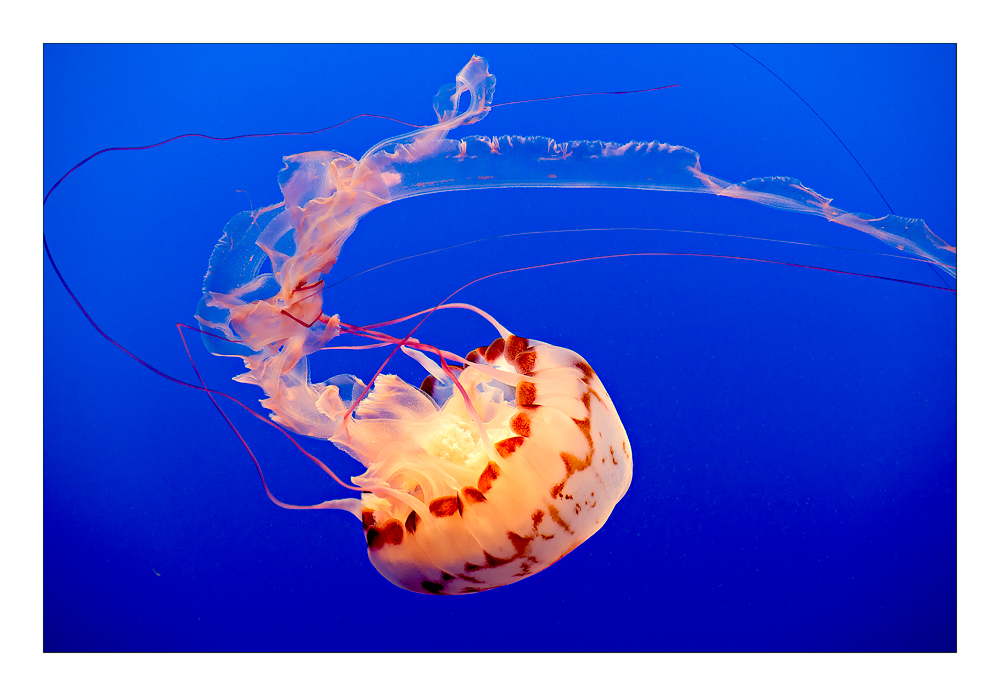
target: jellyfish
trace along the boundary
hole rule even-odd
[[[482,121],[490,112],[496,81],[484,59],[475,55],[433,101],[437,124],[383,140],[358,159],[332,150],[287,156],[278,178],[284,201],[233,217],[212,255],[197,316],[210,352],[241,357],[247,370],[236,380],[260,387],[268,397],[260,401],[279,425],[302,435],[329,440],[367,467],[351,481],[362,497],[331,500],[319,506],[353,512],[362,522],[371,561],[382,575],[403,589],[434,594],[473,593],[509,584],[547,568],[600,530],[632,480],[632,454],[625,428],[610,397],[593,368],[576,352],[513,333],[481,308],[445,301],[416,315],[424,318],[402,339],[384,332],[387,323],[359,327],[324,312],[324,282],[365,214],[392,202],[419,195],[479,188],[620,188],[708,194],[753,202],[786,211],[811,214],[866,234],[955,276],[955,251],[920,221],[891,215],[875,218],[847,212],[793,178],[775,177],[732,184],[702,171],[699,154],[685,147],[656,142],[568,141],[519,136],[472,136],[450,140],[450,131]],[[368,383],[346,373],[313,383],[308,356],[335,346],[346,335],[361,336],[378,346],[393,345],[429,372],[420,389],[381,371]],[[431,312],[467,309],[494,325],[499,337],[465,355],[422,343],[412,335]]]
[[[598,261],[501,276],[472,286],[455,298],[487,309],[512,331],[577,350],[592,365],[613,399],[639,463],[628,492],[598,535],[533,581],[467,598],[467,605],[511,617],[483,636],[483,648],[509,649],[556,591],[572,604],[613,586],[619,609],[607,616],[616,649],[717,649],[719,625],[738,648],[942,648],[940,628],[949,604],[940,584],[954,518],[947,499],[953,385],[946,369],[954,357],[940,340],[954,320],[954,298],[909,286],[737,261],[664,257]],[[361,523],[344,513],[286,514],[265,500],[240,448],[205,398],[145,373],[95,336],[46,271],[45,394],[46,646],[57,649],[357,647],[355,634],[331,632],[322,617],[347,624],[378,616],[374,603],[432,622],[442,605],[385,583],[368,561]],[[420,49],[394,69],[374,72],[369,58],[322,74],[322,88],[294,104],[258,86],[275,84],[293,46],[262,62],[242,54],[233,85],[210,54],[176,83],[139,80],[88,59],[79,68],[102,80],[74,80],[75,56],[54,63],[80,94],[46,94],[46,176],[59,175],[83,156],[106,145],[150,143],[178,132],[232,133],[312,129],[366,110],[426,124],[431,95],[476,50],[481,50],[500,79],[497,100],[682,83],[652,96],[600,97],[492,109],[487,119],[448,137],[498,133],[623,141],[660,138],[698,150],[705,170],[732,182],[760,174],[793,174],[846,210],[884,211],[863,175],[821,125],[776,81],[731,47],[658,47],[643,61],[619,60],[614,50],[531,49],[539,77],[519,61],[530,49]],[[191,290],[200,286],[209,250],[233,212],[269,204],[282,154],[332,148],[359,157],[372,144],[404,128],[361,119],[328,135],[228,143],[190,142],[93,159],[45,207],[46,232],[63,272],[102,327],[137,354],[178,377],[193,379],[173,323],[191,320]],[[332,287],[342,277],[393,258],[493,234],[573,227],[666,226],[775,237],[770,223],[785,215],[792,234],[827,231],[846,246],[873,249],[882,242],[817,216],[795,215],[720,196],[621,190],[543,188],[420,196],[379,208],[362,219],[324,288],[329,311],[362,325],[432,307],[458,285],[493,270],[623,251],[674,248],[679,239],[662,233],[596,232],[507,238],[406,261]],[[935,68],[942,50],[761,47],[748,49],[800,91],[849,144],[898,212],[924,215],[935,231],[953,242],[953,175],[941,165],[950,130],[928,107],[954,100]],[[292,503],[347,496],[267,428],[236,417],[278,496]],[[414,336],[455,350],[490,344],[499,332],[468,310],[439,310]],[[386,350],[310,355],[315,374],[374,374]],[[193,353],[208,383],[252,404],[257,386],[229,383],[236,363]],[[826,265],[893,275],[903,264],[853,253]],[[586,613],[568,614],[561,649],[584,648]],[[214,83],[198,109],[185,109],[184,86],[203,72]],[[419,386],[424,376],[399,350],[388,370]],[[815,62],[829,53],[870,64],[861,79],[840,61]],[[782,634],[777,626],[800,625],[805,615],[826,634]],[[649,621],[677,627],[649,643],[638,638]],[[247,606],[282,601],[281,625]],[[60,112],[101,115],[91,126],[76,118],[59,129]],[[797,596],[820,581],[824,590],[805,610]],[[176,65],[137,46],[141,65]],[[515,281],[531,289],[527,303],[508,292]],[[782,249],[761,243],[757,256],[784,258]],[[329,442],[302,443],[323,458]],[[358,474],[345,455],[335,470]],[[818,86],[838,101],[813,100]],[[152,102],[136,90],[154,85]],[[734,254],[729,236],[716,247]],[[812,248],[788,255],[810,259]]]

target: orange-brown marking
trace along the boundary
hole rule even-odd
[[[502,458],[507,458],[519,449],[524,442],[524,437],[518,436],[507,438],[496,443],[495,448]]]
[[[493,482],[500,476],[500,469],[494,462],[490,461],[488,465],[484,469],[477,482],[477,489],[484,494],[488,492],[492,486]]]
[[[465,487],[462,492],[467,501],[471,503],[482,503],[486,502],[486,498],[478,489],[471,487]]]
[[[517,356],[528,348],[528,340],[522,337],[512,335],[507,341],[504,352],[504,356],[508,363],[514,366]]]
[[[536,353],[532,350],[522,352],[516,357],[513,365],[516,371],[520,374],[527,375],[531,375],[533,372],[537,357]]]
[[[411,511],[411,512],[407,517],[404,525],[406,530],[411,533],[415,533],[417,528],[418,523],[420,518],[415,511]]]
[[[436,383],[436,379],[431,375],[427,375],[423,380],[420,385],[420,389],[429,395],[433,397],[434,390]]]
[[[530,415],[524,411],[519,411],[509,420],[509,428],[518,435],[529,438],[531,429],[530,426]]]
[[[565,522],[560,516],[558,511],[555,507],[550,505],[548,509],[549,514],[558,525],[564,529],[572,534],[574,533],[573,531]]]
[[[398,545],[402,543],[404,537],[403,526],[398,519],[392,519],[382,527],[381,533],[387,545]]]
[[[363,530],[367,532],[368,529],[375,524],[374,515],[373,510],[369,509],[362,509],[362,516]]]
[[[439,594],[444,588],[443,584],[433,582],[428,580],[424,580],[421,584],[424,590],[430,593],[435,594]]]
[[[544,512],[540,509],[535,511],[532,515],[533,528],[537,533],[538,527],[544,517]]]
[[[487,552],[484,551],[484,554],[486,562],[486,567],[498,567],[506,564],[510,562],[514,558],[508,559],[503,559],[493,556]]]
[[[508,532],[507,536],[514,547],[516,552],[515,557],[523,556],[526,553],[527,549],[531,542],[531,538],[523,537],[513,532]]]
[[[516,405],[522,408],[530,408],[534,406],[537,393],[537,388],[532,382],[518,382],[515,393]]]
[[[581,459],[570,453],[564,452],[560,454],[560,456],[566,468],[567,478],[577,472],[585,469],[591,465],[591,456],[586,459]]]
[[[533,565],[535,559],[529,559],[521,563],[521,568],[520,572],[514,574],[514,577],[525,577],[532,574],[531,566]]]
[[[610,451],[612,460],[614,465],[617,466],[618,464],[613,449],[613,447],[609,447]]]
[[[600,395],[596,392],[590,389],[584,398],[586,399],[585,404],[587,405],[588,411],[590,410],[589,401],[591,393],[602,405],[608,406],[604,402]]]
[[[591,367],[586,362],[582,361],[578,361],[575,365],[583,374],[583,381],[588,383],[595,377],[595,373]]]
[[[428,506],[432,514],[436,517],[447,517],[459,512],[461,504],[457,495],[452,495],[448,496],[442,496],[435,499]]]
[[[593,451],[593,440],[591,434],[591,422],[589,417],[582,420],[573,419],[584,435],[588,443],[589,449]]]
[[[386,524],[381,527],[373,525],[368,528],[366,534],[366,538],[367,544],[370,549],[378,550],[385,545],[397,545],[402,543],[403,539],[403,528],[399,520],[391,519]]]
[[[474,572],[486,568],[494,568],[503,566],[524,557],[532,538],[522,537],[512,532],[508,532],[508,537],[515,549],[514,555],[509,558],[498,558],[483,550],[485,565],[478,565],[470,563],[466,563],[465,568],[466,573]],[[527,557],[527,561],[534,563],[538,562],[532,557]],[[547,536],[546,539],[551,539],[551,536]]]
[[[492,363],[498,359],[504,352],[506,344],[502,337],[494,340],[486,350],[484,356],[488,363]]]

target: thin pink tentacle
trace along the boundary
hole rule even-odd
[[[271,493],[266,483],[260,464],[251,449],[230,419],[222,410],[214,396],[222,396],[237,404],[257,419],[270,426],[275,428],[285,435],[299,451],[310,459],[340,485],[351,490],[362,491],[360,487],[345,483],[330,470],[328,466],[319,459],[304,449],[283,427],[258,413],[235,398],[225,393],[207,387],[197,368],[183,332],[184,327],[200,333],[207,333],[201,330],[182,323],[176,325],[186,353],[201,386],[184,384],[207,394],[217,409],[237,436],[250,455],[257,469],[268,496],[277,504],[283,507],[289,507],[289,505],[277,500]],[[290,506],[294,509],[308,509],[316,506]]]

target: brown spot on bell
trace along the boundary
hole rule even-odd
[[[427,375],[423,380],[420,386],[420,390],[424,392],[433,397],[434,393],[434,389],[437,381],[432,375]]]
[[[496,338],[486,350],[484,356],[488,363],[493,363],[504,354],[506,344],[503,338]]]
[[[527,549],[531,542],[531,538],[523,537],[513,532],[508,532],[507,536],[514,547],[516,552],[515,557],[523,556],[526,553]]]
[[[482,346],[468,353],[466,357],[466,360],[472,363],[476,363],[481,364],[484,362],[484,356],[488,347]]]
[[[404,524],[406,530],[412,534],[415,534],[420,517],[417,515],[415,511],[411,511],[407,517]]]
[[[443,584],[433,582],[428,580],[424,580],[421,584],[422,587],[426,592],[434,594],[440,594],[444,588]]]
[[[540,509],[535,511],[532,515],[533,528],[536,532],[538,527],[544,517],[544,512]]]
[[[508,338],[504,352],[504,356],[508,363],[514,366],[517,356],[528,348],[528,340],[522,337],[512,335]]]
[[[524,441],[524,437],[519,436],[515,436],[497,442],[495,446],[497,451],[501,457],[506,458],[510,456],[520,448]]]
[[[500,469],[494,462],[490,461],[488,465],[484,469],[477,482],[477,489],[484,494],[488,492],[492,486],[493,482],[500,476]]]
[[[460,506],[460,502],[457,495],[451,495],[449,496],[444,496],[434,499],[428,506],[432,515],[436,517],[446,517],[459,512]]]
[[[516,358],[513,365],[518,374],[529,375],[533,374],[537,356],[535,352],[532,350],[521,352]]]
[[[524,411],[520,411],[513,416],[512,416],[509,422],[509,425],[512,431],[518,435],[525,437],[530,437],[530,415]]]
[[[462,492],[467,501],[471,503],[484,503],[487,499],[480,491],[472,487],[465,487]]]
[[[515,394],[516,406],[523,408],[530,408],[534,406],[537,394],[537,390],[534,384],[530,382],[523,381],[518,383]]]
[[[570,453],[562,452],[560,456],[565,465],[567,474],[568,476],[585,469],[591,465],[591,456],[586,459],[581,459]]]
[[[381,531],[381,535],[386,545],[400,545],[403,541],[404,535],[402,523],[396,519],[392,519],[383,526]]]

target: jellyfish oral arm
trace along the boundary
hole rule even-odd
[[[956,274],[956,249],[934,234],[922,220],[890,215],[875,217],[845,211],[832,205],[832,201],[791,177],[754,178],[735,185],[702,172],[699,153],[687,148],[655,142],[632,142],[622,145],[597,141],[557,142],[549,138],[512,136],[492,137],[475,136],[442,142],[442,153],[432,159],[410,161],[385,153],[376,153],[371,157],[387,169],[386,179],[395,182],[390,191],[393,200],[436,192],[496,188],[609,188],[709,194],[753,202],[782,210],[824,217],[828,221],[863,233],[938,266],[954,278]]]

